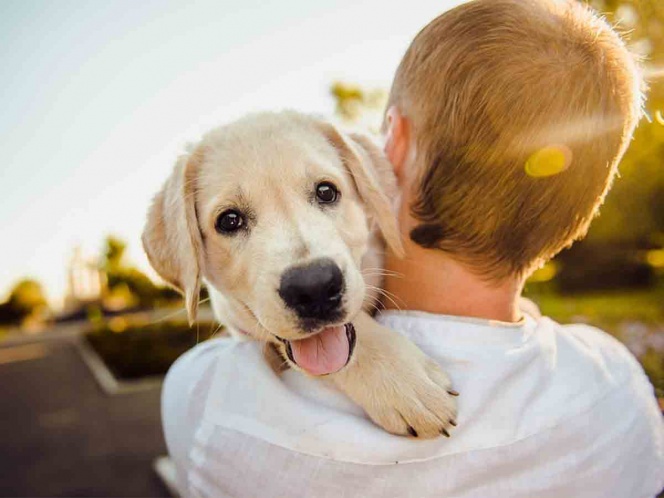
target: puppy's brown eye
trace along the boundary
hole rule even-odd
[[[318,184],[316,188],[316,196],[319,203],[324,204],[331,204],[337,201],[339,196],[339,193],[337,189],[332,183],[328,182],[323,182]]]
[[[238,211],[232,210],[226,210],[217,217],[215,224],[215,229],[222,234],[229,234],[238,230],[244,226],[244,218]]]

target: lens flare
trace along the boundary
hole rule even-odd
[[[664,115],[661,110],[657,110],[654,115],[656,122],[660,124],[660,125],[664,125]]]
[[[572,157],[572,152],[567,146],[561,145],[551,145],[540,149],[533,153],[527,160],[525,164],[525,171],[528,176],[535,178],[547,177],[556,175],[566,170],[571,163]]]
[[[646,80],[651,82],[657,80],[664,78],[664,66],[659,66],[649,65],[644,68],[644,76]]]
[[[649,265],[655,268],[664,268],[664,249],[658,249],[654,250],[651,250],[646,253],[646,260]]]
[[[588,116],[582,116],[575,119],[567,119],[563,122],[554,122],[535,131],[527,130],[517,138],[517,143],[526,143],[534,150],[547,148],[553,144],[567,144],[584,143],[620,129],[624,127],[624,117],[618,114],[610,115],[597,114]]]

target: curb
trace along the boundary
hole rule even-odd
[[[84,337],[78,337],[74,342],[75,347],[101,389],[107,395],[114,395],[127,394],[146,391],[160,388],[163,382],[163,376],[151,376],[136,380],[121,381],[116,378],[97,353],[88,343]]]

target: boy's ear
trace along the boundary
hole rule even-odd
[[[196,318],[200,288],[202,252],[202,241],[195,208],[195,194],[196,176],[204,157],[204,150],[200,148],[189,155],[181,157],[176,164],[172,173],[160,191],[154,198],[148,213],[147,221],[142,236],[143,247],[152,266],[163,279],[179,291],[184,294],[189,323],[191,326]]]
[[[410,147],[410,124],[407,118],[401,114],[396,106],[391,106],[386,113],[386,136],[384,150],[386,155],[393,167],[394,172],[400,184],[403,184],[405,169]]]
[[[317,124],[329,142],[336,147],[355,184],[357,190],[367,209],[369,215],[374,218],[387,244],[394,253],[400,257],[405,253],[396,217],[392,205],[385,191],[390,185],[381,184],[379,178],[384,179],[387,184],[390,177],[394,184],[394,176],[391,165],[380,149],[367,137],[357,134],[346,135],[341,132],[332,124],[322,121]],[[395,185],[391,185],[392,190],[396,191]]]

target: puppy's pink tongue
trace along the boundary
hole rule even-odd
[[[311,337],[290,342],[292,354],[293,358],[299,367],[312,375],[322,375],[336,372],[346,365],[350,352],[350,347],[345,327],[343,326],[329,327]]]

